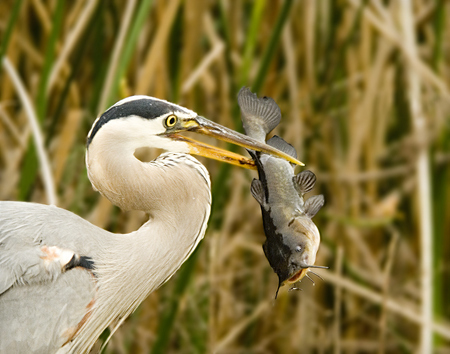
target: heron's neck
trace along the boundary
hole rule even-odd
[[[210,194],[210,186],[209,175],[205,167],[190,155],[175,153],[165,153],[149,163],[142,162],[133,155],[135,151],[139,146],[115,144],[91,144],[87,153],[86,160],[89,178],[95,188],[115,205],[125,210],[141,210],[147,213],[154,219],[163,219],[167,222],[177,222],[183,217],[184,213],[197,204],[202,203],[209,204]]]
[[[182,154],[164,154],[150,163],[143,163],[134,157],[134,149],[119,149],[110,144],[104,148],[91,144],[86,156],[89,176],[93,186],[113,203],[127,210],[143,210],[150,214],[150,219],[138,230],[126,235],[108,235],[108,240],[96,257],[95,270],[98,281],[98,290],[96,304],[91,316],[76,339],[75,346],[81,348],[88,347],[89,343],[100,335],[106,324],[115,319],[125,319],[147,296],[170,278],[194,250],[204,235],[210,212],[211,197],[209,175],[205,167],[190,155]]]
[[[87,154],[87,162],[89,178],[96,189],[114,204],[126,210],[142,210],[149,214],[149,221],[128,237],[120,237],[121,242],[125,243],[130,242],[129,246],[124,245],[126,253],[135,252],[145,258],[142,262],[146,262],[149,257],[154,258],[165,253],[171,257],[174,263],[183,262],[192,251],[203,236],[210,213],[211,197],[209,175],[205,167],[190,155],[166,153],[159,156],[156,160],[146,163],[139,161],[134,155],[134,147],[120,149],[109,143],[106,149],[91,144]]]

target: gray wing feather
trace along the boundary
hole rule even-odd
[[[50,268],[43,266],[41,246],[54,246],[70,250],[79,254],[93,257],[102,245],[95,243],[99,238],[94,236],[108,232],[98,228],[72,213],[57,207],[32,203],[10,202],[0,202],[0,294],[16,283],[20,285],[32,283],[37,283],[54,280],[62,274],[61,268],[56,265]]]
[[[87,271],[77,268],[66,273],[55,281],[43,284],[34,284],[26,286],[14,286],[0,296],[0,353],[54,353],[59,350],[76,330],[78,325],[85,315],[86,308],[94,297],[95,285],[93,278]]]
[[[54,352],[64,344],[71,332],[78,324],[86,312],[86,308],[93,298],[95,289],[95,279],[90,271],[80,268],[75,268],[63,273],[58,265],[53,268],[43,267],[41,246],[46,245],[72,250],[76,253],[92,257],[94,260],[102,248],[96,243],[100,236],[108,233],[70,212],[56,207],[31,203],[9,202],[0,202],[0,353],[50,353]]]

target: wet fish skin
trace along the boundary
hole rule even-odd
[[[310,171],[304,171],[295,176],[293,165],[285,160],[256,152],[249,151],[257,166],[259,178],[252,181],[251,190],[253,196],[260,204],[263,218],[263,222],[266,238],[263,248],[266,257],[279,279],[279,287],[287,283],[293,283],[299,281],[307,272],[308,268],[313,267],[320,242],[320,233],[312,219],[325,202],[322,195],[312,197],[304,201],[304,194],[310,191],[314,186],[316,179],[315,175]],[[281,118],[281,113],[274,100],[265,97],[259,98],[247,88],[242,88],[238,95],[238,102],[240,107],[244,129],[247,135],[264,142],[268,133],[277,126]],[[266,143],[296,157],[296,150],[281,138],[274,136]]]
[[[295,177],[291,164],[280,159],[267,159],[267,164],[263,166],[259,154],[253,154],[258,168],[259,180],[253,179],[251,191],[256,200],[260,203],[263,218],[263,222],[266,238],[263,249],[267,259],[279,278],[279,284],[298,282],[306,273],[308,268],[314,265],[320,242],[320,233],[311,218],[315,215],[324,203],[324,199],[322,195],[312,197],[304,201],[303,196],[298,194],[298,190],[305,184],[299,186],[296,182],[301,177],[309,183],[316,177],[311,171],[304,171]],[[289,280],[298,274],[296,278],[291,281]],[[290,172],[289,176],[282,172]],[[311,189],[315,185],[312,182]]]

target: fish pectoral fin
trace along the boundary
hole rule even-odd
[[[313,196],[306,200],[304,207],[305,213],[305,215],[309,217],[309,218],[313,218],[325,203],[323,195],[316,195],[318,196]]]
[[[306,170],[301,172],[295,176],[293,178],[294,185],[298,193],[302,196],[306,193],[312,190],[316,182],[316,177],[314,173],[308,170]]]
[[[242,87],[238,94],[238,104],[241,110],[243,126],[246,134],[260,140],[264,141],[267,134],[275,128],[279,123],[281,119],[281,113],[280,109],[276,103],[272,98],[266,97],[258,98],[256,94],[252,93],[248,87]]]
[[[297,158],[297,153],[294,147],[283,139],[276,135],[275,134],[272,138],[267,141],[267,144],[279,150],[284,152],[289,155],[295,158]]]
[[[261,206],[265,207],[266,203],[265,197],[265,193],[264,189],[263,184],[260,180],[254,178],[251,184],[251,189],[250,189],[253,196],[258,202]]]

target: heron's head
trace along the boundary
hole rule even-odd
[[[97,144],[106,144],[110,146],[118,145],[132,149],[147,147],[159,148],[171,152],[186,153],[203,156],[247,168],[256,169],[253,160],[235,153],[209,145],[181,134],[185,132],[194,132],[209,136],[253,150],[268,153],[285,159],[296,164],[303,164],[291,156],[270,146],[211,121],[184,107],[159,99],[147,96],[132,96],[118,102],[101,115],[94,123],[87,139],[87,149]]]

